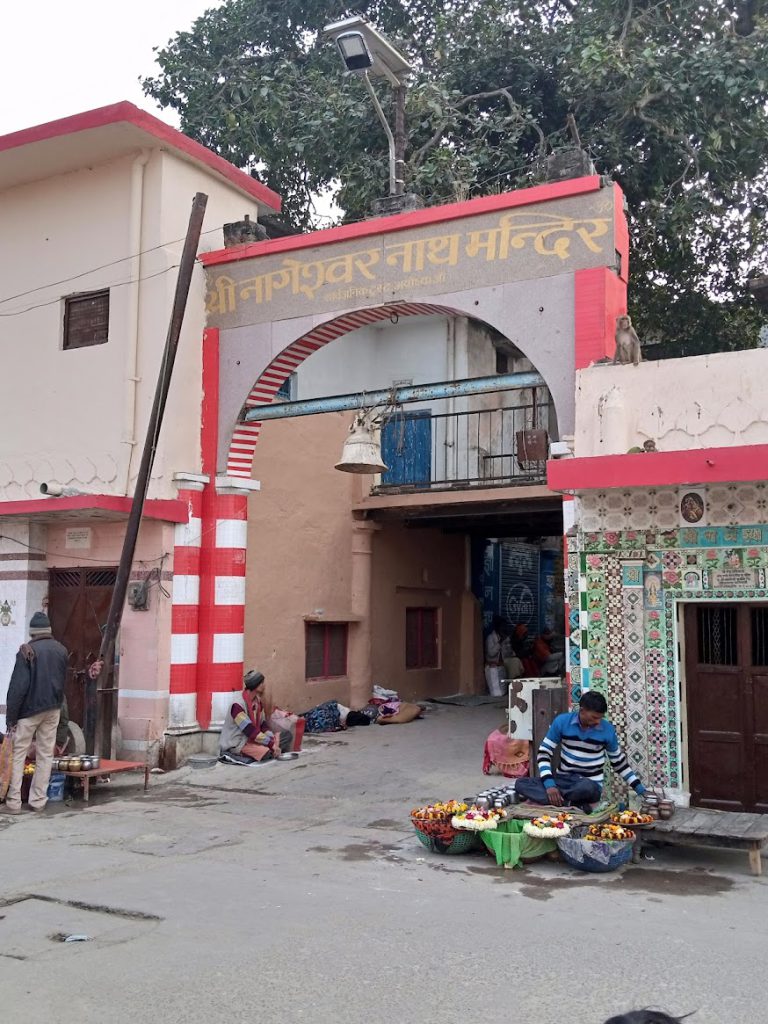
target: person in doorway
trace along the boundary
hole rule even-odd
[[[244,689],[241,697],[232,703],[221,730],[220,743],[220,755],[222,760],[245,764],[275,759],[282,753],[290,751],[292,744],[292,733],[288,730],[281,730],[276,734],[269,729],[263,702],[265,678],[263,674],[251,669],[244,675]]]
[[[546,630],[534,639],[531,655],[536,662],[539,676],[563,676],[565,667],[565,654],[554,650],[554,633],[550,630]]]
[[[6,799],[6,812],[17,815],[21,809],[21,789],[25,762],[34,742],[35,750],[35,771],[30,791],[29,804],[34,811],[43,811],[47,803],[47,794],[62,705],[68,666],[68,653],[65,647],[53,638],[49,618],[44,612],[35,612],[30,622],[30,641],[21,646],[17,654],[6,700],[6,724],[13,737],[13,767],[10,785]],[[101,670],[102,661],[95,661],[88,670],[92,678],[96,678]]]
[[[554,806],[572,805],[588,813],[601,797],[606,754],[614,771],[631,786],[640,797],[645,793],[645,787],[629,765],[625,754],[619,744],[615,728],[606,718],[607,704],[604,697],[595,691],[587,691],[582,696],[577,710],[556,716],[538,750],[537,761],[540,779],[520,779],[514,784],[518,798],[540,805],[548,804]],[[558,746],[560,750],[560,768],[553,773],[552,760]]]
[[[493,618],[491,630],[485,640],[485,677],[489,693],[493,696],[498,697],[503,695],[502,680],[504,673],[503,650],[507,633],[506,624],[503,618],[497,615]]]

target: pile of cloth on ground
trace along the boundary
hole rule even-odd
[[[366,706],[358,710],[353,710],[336,701],[327,701],[301,714],[305,722],[305,733],[312,734],[339,731],[356,726],[367,726],[374,722],[381,724],[404,724],[422,716],[423,710],[419,705],[402,701],[396,691],[375,684],[370,700]]]

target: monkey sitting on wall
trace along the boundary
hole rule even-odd
[[[632,325],[631,317],[627,314],[617,317],[615,337],[616,346],[613,364],[631,364],[638,365],[642,358],[640,341]]]

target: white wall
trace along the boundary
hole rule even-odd
[[[765,397],[765,382],[768,377],[768,349],[755,349],[642,363],[638,366],[598,365],[579,371],[577,375],[575,454],[580,457],[608,454],[622,454],[648,440],[654,440],[659,451],[667,451],[768,443],[768,403]]]
[[[301,366],[297,375],[297,399],[316,398],[350,392],[391,387],[395,381],[408,379],[417,384],[446,380],[448,373],[447,319],[440,317],[402,317],[396,325],[387,324],[364,327],[345,335],[309,357]],[[423,407],[425,403],[414,403],[411,408]]]
[[[4,361],[0,398],[0,501],[39,497],[39,483],[51,480],[92,493],[123,494],[127,493],[129,445],[127,355],[130,337],[133,260],[130,260],[131,184],[134,156],[0,192],[0,273],[4,296],[20,296],[0,303],[0,340]],[[139,310],[138,384],[130,483],[135,478],[165,340],[181,250],[195,191],[210,195],[201,248],[216,249],[223,245],[222,224],[258,212],[255,201],[169,152],[155,148],[146,154],[142,211]],[[151,497],[174,497],[173,472],[199,470],[199,434],[201,395],[201,341],[204,319],[202,270],[198,265],[190,294],[175,374],[156,461]],[[64,297],[70,294],[110,287],[110,340],[104,345],[66,351],[62,349]]]

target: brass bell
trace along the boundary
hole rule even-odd
[[[344,443],[340,461],[334,466],[337,470],[353,473],[374,475],[387,471],[388,467],[383,463],[381,453],[380,427],[381,421],[374,410],[367,411],[361,410],[355,416],[349,430],[350,432]]]

